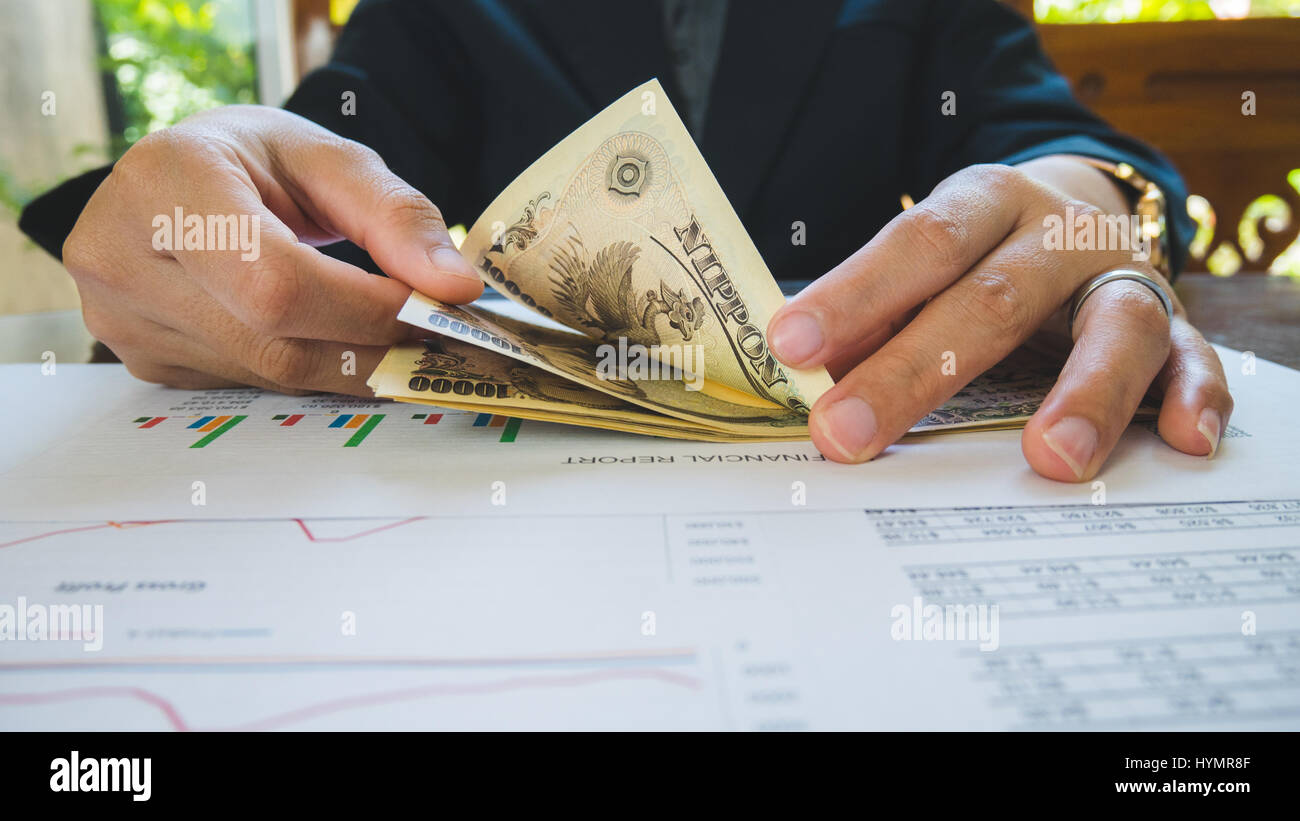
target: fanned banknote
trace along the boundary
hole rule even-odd
[[[414,293],[399,316],[406,322],[498,352],[548,374],[547,386],[555,389],[557,376],[574,384],[567,396],[554,389],[546,399],[512,388],[510,400],[518,410],[566,417],[568,422],[671,430],[680,436],[786,440],[806,438],[808,409],[833,383],[824,369],[791,369],[778,362],[768,349],[767,326],[785,299],[658,82],[653,80],[626,94],[541,157],[496,198],[469,231],[460,249],[490,287],[542,318],[571,330],[567,332],[495,315],[476,306],[453,307]],[[370,381],[379,395],[430,402],[431,396],[410,396],[411,377],[396,381],[396,372],[409,365],[409,351],[396,347]],[[488,397],[439,397],[441,402],[483,401]]]
[[[487,207],[459,248],[488,285],[527,310],[535,322],[497,314],[481,305],[451,306],[414,292],[398,318],[443,338],[395,346],[368,381],[377,395],[393,399],[661,436],[716,441],[784,441],[806,439],[809,407],[834,383],[824,368],[791,369],[778,362],[768,349],[767,326],[785,298],[657,80],[634,89],[588,121],[526,169]],[[1037,371],[986,375],[920,423],[913,432],[1022,425],[1052,384]]]
[[[596,391],[624,400],[630,404],[715,431],[751,438],[807,438],[807,413],[781,407],[735,390],[692,390],[695,374],[683,373],[672,379],[622,379],[601,377],[601,351],[587,336],[532,324],[476,306],[448,306],[417,294],[412,296],[399,313],[400,320],[528,364]]]
[[[368,382],[378,396],[424,404],[675,438],[712,441],[796,441],[807,437],[806,427],[787,429],[757,426],[751,431],[733,429],[726,431],[687,419],[658,413],[622,399],[617,393],[604,392],[569,379],[540,366],[453,338],[434,338],[394,345]]]
[[[653,80],[629,92],[564,139],[521,174],[489,205],[470,230],[460,250],[493,289],[536,312],[583,334],[597,344],[639,346],[666,356],[686,348],[698,354],[706,393],[715,385],[803,413],[833,384],[824,368],[797,370],[781,365],[767,348],[767,326],[785,298],[659,83]]]

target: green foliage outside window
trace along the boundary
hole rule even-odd
[[[1247,17],[1300,17],[1300,0],[1034,0],[1034,14],[1036,21],[1050,23],[1108,23],[1201,20]]]
[[[146,133],[172,125],[194,113],[225,104],[257,102],[256,66],[251,3],[247,0],[94,0],[94,8],[106,40],[102,68],[114,77],[121,104],[121,125],[112,136],[111,153],[118,155]]]
[[[116,158],[146,133],[175,124],[189,115],[225,104],[258,102],[252,0],[90,0],[103,41],[99,68],[114,79],[108,104],[111,124],[108,145],[79,145],[68,159],[68,168],[75,169],[99,163],[101,157]],[[40,191],[49,188],[59,180],[24,180],[0,161],[0,210],[15,214]]]

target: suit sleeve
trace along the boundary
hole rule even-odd
[[[1114,130],[1075,99],[1065,78],[1057,72],[1044,52],[1030,22],[997,0],[936,0],[931,6],[926,28],[930,35],[915,64],[919,82],[919,123],[913,133],[923,135],[910,162],[913,183],[917,191],[929,192],[940,180],[968,165],[983,163],[1015,164],[1051,154],[1076,154],[1118,163],[1127,162],[1164,191],[1168,210],[1167,227],[1172,270],[1177,274],[1185,262],[1194,224],[1186,210],[1186,188],[1171,162],[1150,146]],[[955,93],[956,114],[944,116],[940,105],[947,91]]]
[[[28,203],[19,215],[18,228],[39,246],[62,262],[62,246],[91,196],[112,170],[112,165],[106,165],[69,179]]]

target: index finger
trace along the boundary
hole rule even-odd
[[[887,323],[951,284],[1006,238],[1017,226],[1026,196],[1034,184],[1013,168],[991,165],[970,167],[942,182],[926,199],[895,217],[876,236],[846,260],[806,288],[778,311],[770,326],[769,337],[773,353],[784,363],[793,367],[810,367],[826,363]]]
[[[176,204],[182,213],[203,219],[205,235],[225,236],[227,242],[186,249],[184,241],[171,252],[195,281],[241,323],[265,335],[377,345],[391,344],[406,337],[409,329],[395,317],[412,290],[403,283],[370,273],[348,263],[333,258],[304,243],[266,207],[241,169],[233,166],[229,175],[216,175],[203,190],[204,198]]]
[[[378,153],[366,146],[319,129],[310,130],[312,136],[276,153],[276,169],[281,183],[292,187],[295,203],[328,232],[346,237],[368,252],[382,270],[420,292],[445,302],[460,303],[475,299],[482,293],[483,279],[456,249],[440,210],[426,196],[392,172]]]

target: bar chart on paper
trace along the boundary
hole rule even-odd
[[[348,512],[366,514],[394,509],[384,504],[398,491],[409,493],[404,512],[423,512],[429,499],[442,499],[467,488],[489,488],[506,466],[576,440],[565,426],[501,415],[332,394],[294,397],[253,388],[182,391],[130,381],[128,377],[60,423],[36,420],[59,428],[56,435],[33,436],[25,443],[26,455],[0,474],[0,518],[62,518],[88,501],[103,505],[102,517],[164,518],[203,515],[190,499],[195,481],[216,492],[225,513],[251,514]],[[475,471],[492,473],[470,480]]]
[[[266,414],[260,414],[213,411],[173,415],[139,416],[129,421],[130,425],[141,431],[153,431],[165,425],[168,433],[177,431],[175,438],[183,438],[179,430],[196,434],[188,447],[194,449],[207,448],[242,424],[247,425],[245,431],[258,427],[254,436],[265,436],[268,421],[273,428],[297,428],[304,430],[314,428],[347,432],[313,440],[323,444],[338,439],[342,447],[359,447],[388,418],[406,427],[446,424],[442,431],[464,427],[498,429],[497,443],[511,443],[517,440],[522,420],[500,415],[451,410],[433,413],[363,412],[348,410],[342,397],[324,401],[343,405],[344,409],[314,410],[306,409]],[[281,397],[263,396],[258,398],[282,401]]]

